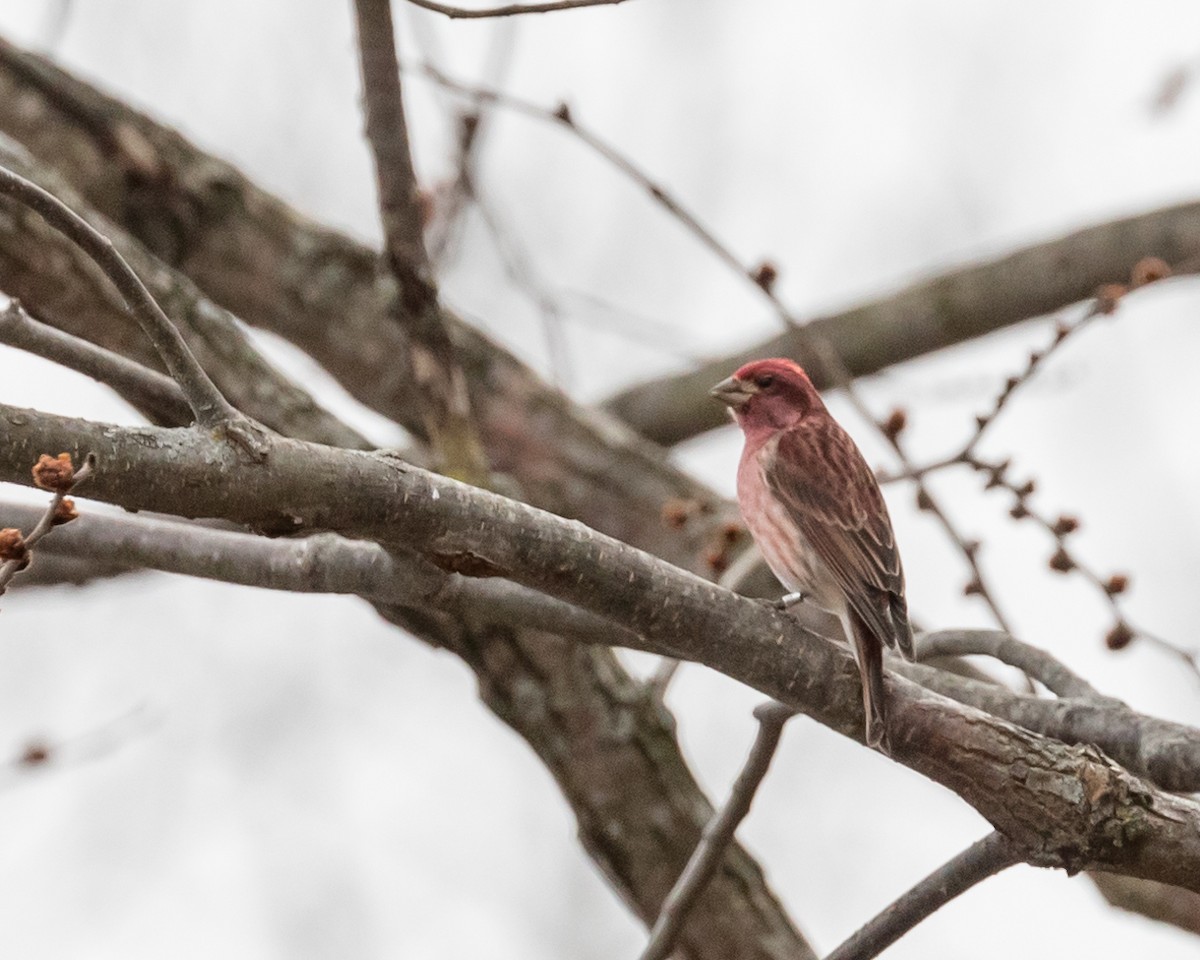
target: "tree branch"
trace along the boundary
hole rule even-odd
[[[987,655],[1018,669],[1042,683],[1048,689],[1060,697],[1103,699],[1102,695],[1089,683],[1047,652],[1019,641],[1004,631],[986,630],[945,630],[918,635],[916,643],[917,661],[946,656]]]
[[[430,0],[407,0],[414,5],[438,13],[453,19],[493,18],[536,13],[543,13],[597,6],[621,4],[627,0],[553,0],[546,2],[523,4],[510,4],[486,8],[472,9],[458,7]]]
[[[443,461],[443,472],[479,486],[488,483],[488,465],[472,416],[468,386],[443,319],[436,283],[425,245],[419,191],[409,143],[391,11],[391,0],[355,0],[360,60],[367,120],[366,133],[373,154],[388,264],[399,285],[399,301],[394,307],[408,334],[408,367],[418,387],[427,431],[434,448]]]
[[[827,339],[852,376],[868,375],[903,361],[1045,314],[1091,297],[1100,285],[1126,278],[1133,264],[1150,253],[1164,259],[1176,273],[1194,272],[1200,263],[1200,203],[1189,203],[1092,226],[1051,241],[1036,244],[992,260],[959,267],[857,307],[807,321],[808,337]],[[671,445],[723,424],[723,410],[703,401],[710,386],[750,360],[768,356],[789,356],[816,373],[821,367],[799,330],[790,330],[686,372],[632,387],[611,398],[604,406],[656,443]],[[814,378],[819,389],[834,385],[819,375]]]
[[[239,409],[283,434],[335,445],[369,449],[373,445],[336,419],[263,359],[230,315],[203,297],[188,279],[165,267],[134,240],[90,210],[70,188],[12,141],[0,137],[0,163],[54,194],[104,234],[145,283],[155,299],[166,305],[182,327],[194,352],[218,381],[219,388]],[[92,262],[71,241],[36,217],[19,210],[12,218],[0,218],[0,287],[56,327],[148,365],[161,362],[103,276],[98,275]],[[142,408],[143,392],[135,389],[124,397],[151,418],[164,412],[157,404]],[[104,365],[115,378],[110,383],[120,391],[123,374]]]
[[[923,920],[974,885],[1019,862],[1021,858],[1011,843],[1000,832],[993,832],[968,848],[912,888],[827,956],[826,960],[871,960]]]
[[[73,504],[66,496],[75,486],[87,480],[95,469],[95,458],[90,454],[84,458],[82,466],[76,471],[70,459],[42,457],[32,471],[35,483],[42,488],[53,490],[53,495],[47,508],[34,511],[33,526],[29,533],[23,536],[14,527],[0,531],[3,536],[3,561],[0,565],[0,595],[6,592],[9,584],[17,573],[25,569],[31,561],[30,551],[55,527],[77,518]]]
[[[242,523],[330,530],[402,545],[441,567],[483,576],[502,576],[623,624],[657,652],[697,660],[788,704],[849,737],[862,738],[862,719],[856,669],[847,651],[805,632],[788,618],[583,526],[388,458],[270,436],[269,465],[247,462],[199,430],[125,429],[0,406],[10,425],[8,441],[0,451],[0,479],[23,481],[24,467],[40,448],[93,449],[108,468],[97,472],[90,488],[95,496],[128,508],[220,517]],[[1158,791],[1088,747],[1071,747],[993,719],[891,675],[893,758],[955,791],[1020,848],[1023,860],[1073,870],[1097,868],[1200,890],[1200,804]]]
[[[323,535],[299,539],[265,539],[252,535],[134,517],[109,517],[88,513],[43,546],[42,554],[62,553],[108,568],[112,565],[142,567],[281,590],[352,593],[377,603],[425,605],[479,622],[491,621],[558,633],[582,643],[604,646],[618,645],[654,653],[660,648],[607,618],[498,577],[482,579],[444,573],[409,551],[388,551],[376,544]],[[981,683],[919,665],[889,661],[889,666],[931,690],[1066,743],[1092,743],[1134,772],[1169,790],[1200,791],[1200,730],[1136,713],[1120,701],[1097,694],[1087,701],[1044,699],[1015,693],[990,683]],[[34,507],[0,503],[0,518],[15,526],[32,525],[40,514]]]
[[[0,193],[39,214],[47,223],[87,254],[115,286],[185,397],[198,423],[208,427],[227,425],[245,418],[228,403],[197,361],[178,331],[136,274],[110,241],[52,194],[13,171],[0,166]]]
[[[663,905],[662,910],[651,931],[649,941],[639,960],[665,960],[670,954],[688,915],[719,864],[738,827],[749,811],[751,804],[776,752],[784,724],[794,714],[794,710],[779,703],[767,703],[754,710],[760,728],[748,757],[734,784],[726,804],[705,827],[699,844]]]
[[[177,383],[169,377],[118,354],[33,319],[14,299],[0,314],[0,343],[18,348],[81,373],[109,386],[157,424],[167,426],[182,426],[191,422],[192,412]]]

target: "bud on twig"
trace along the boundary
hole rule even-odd
[[[74,484],[74,468],[70,454],[64,452],[55,457],[43,453],[31,471],[35,483],[38,487],[55,492],[65,492],[70,490]]]
[[[1105,640],[1106,646],[1111,650],[1121,650],[1128,646],[1135,636],[1133,632],[1127,624],[1123,621],[1118,621],[1106,635]]]

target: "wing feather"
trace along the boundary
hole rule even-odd
[[[876,637],[887,646],[898,646],[911,657],[911,633],[907,618],[902,567],[888,513],[874,474],[849,435],[830,418],[808,419],[780,433],[771,455],[763,462],[763,475],[773,495],[786,507],[797,526],[832,575],[853,610]]]

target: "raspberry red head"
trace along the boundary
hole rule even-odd
[[[791,360],[777,358],[751,362],[739,368],[733,376],[718,384],[710,391],[712,395],[728,405],[742,428],[749,433],[789,427],[811,414],[824,411],[824,405],[817,391],[802,368]]]

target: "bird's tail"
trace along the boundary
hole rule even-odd
[[[893,625],[895,629],[896,645],[903,657],[910,661],[915,659],[912,628],[908,618],[907,606],[904,597],[893,594],[890,599],[890,612]]]
[[[890,745],[886,720],[887,699],[883,681],[882,644],[857,614],[851,612],[849,616],[849,634],[859,669],[862,685],[862,694],[865,718],[865,732],[868,745],[890,754]]]

